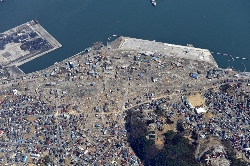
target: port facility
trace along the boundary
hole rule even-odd
[[[2,67],[19,66],[32,60],[43,55],[56,49],[62,47],[62,45],[52,36],[39,24],[37,20],[33,20],[16,27],[2,33],[0,33],[0,66]]]

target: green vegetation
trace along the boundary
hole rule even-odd
[[[173,124],[175,122],[170,120],[172,119],[167,118],[166,123],[169,124]]]
[[[164,115],[164,113],[161,107],[161,106],[158,105],[156,110],[154,111],[157,115],[162,116]]]
[[[193,130],[192,133],[191,139],[192,138],[194,140],[198,140],[198,136],[197,132]]]
[[[47,166],[47,164],[48,166],[51,161],[50,157],[47,155],[44,157],[44,163],[43,161],[44,165],[46,165]]]
[[[199,165],[197,161],[195,160],[194,155],[195,147],[190,144],[189,145],[189,140],[183,137],[179,134],[175,133],[175,132],[171,130],[164,134],[165,136],[165,144],[164,148],[152,161],[153,165],[156,166],[160,166],[164,165],[169,166],[184,166],[182,165],[189,166],[194,166]]]
[[[239,159],[236,159],[235,157],[235,153],[231,152],[229,153],[228,154],[228,158],[231,162],[231,166],[247,166],[247,163]]]
[[[172,140],[176,134],[173,130],[170,130],[164,134],[165,138],[165,141],[171,141],[172,141]],[[166,143],[167,143],[168,142],[166,142]]]
[[[151,151],[154,146],[154,142],[153,140],[149,140],[146,138],[147,134],[147,127],[146,123],[142,120],[143,116],[138,112],[134,112],[130,111],[127,113],[126,122],[127,120],[126,126],[129,132],[129,135],[128,140],[130,144],[134,151],[141,160],[146,160],[147,156],[147,152],[150,148],[151,149]]]
[[[155,112],[157,115],[163,116],[164,114],[162,110],[160,109],[156,109]]]
[[[177,124],[177,129],[179,132],[183,132],[184,130],[183,124],[182,121],[178,121]]]
[[[129,133],[128,140],[131,146],[136,154],[142,161],[145,165],[160,166],[199,166],[198,162],[195,160],[194,155],[195,148],[193,145],[189,144],[189,140],[185,138],[171,130],[170,130],[164,134],[165,138],[165,143],[163,149],[157,149],[156,145],[155,145],[153,140],[150,140],[146,138],[148,132],[147,129],[147,123],[143,120],[143,116],[140,112],[128,111],[126,119],[126,126]]]

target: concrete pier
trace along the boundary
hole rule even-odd
[[[15,66],[19,66],[32,60],[56,49],[62,47],[62,45],[53,37],[36,21],[33,21],[33,20],[26,23],[11,29],[7,31],[0,34],[0,63],[3,67],[5,66],[7,67],[15,65]]]
[[[147,51],[151,51],[153,53],[163,54],[169,56],[186,59],[202,61],[207,62],[212,64],[216,67],[219,67],[218,66],[212,55],[210,51],[206,49],[197,48],[188,46],[183,46],[171,44],[145,40],[133,38],[125,37],[119,37],[119,38],[112,42],[114,42],[115,43],[110,43],[110,46],[113,48],[112,46],[117,49],[126,50],[135,50],[141,52]]]

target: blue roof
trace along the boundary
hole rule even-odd
[[[27,158],[26,154],[25,156],[22,157],[22,162],[25,162]]]
[[[91,47],[89,47],[87,48],[86,49],[87,52],[91,51]]]
[[[153,60],[157,60],[157,58],[156,57],[152,57]]]
[[[191,73],[190,76],[194,78],[198,78],[198,74],[196,73]]]

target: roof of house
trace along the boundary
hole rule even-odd
[[[196,111],[198,114],[201,113],[206,113],[206,112],[205,108],[200,107],[202,108],[197,108]]]

